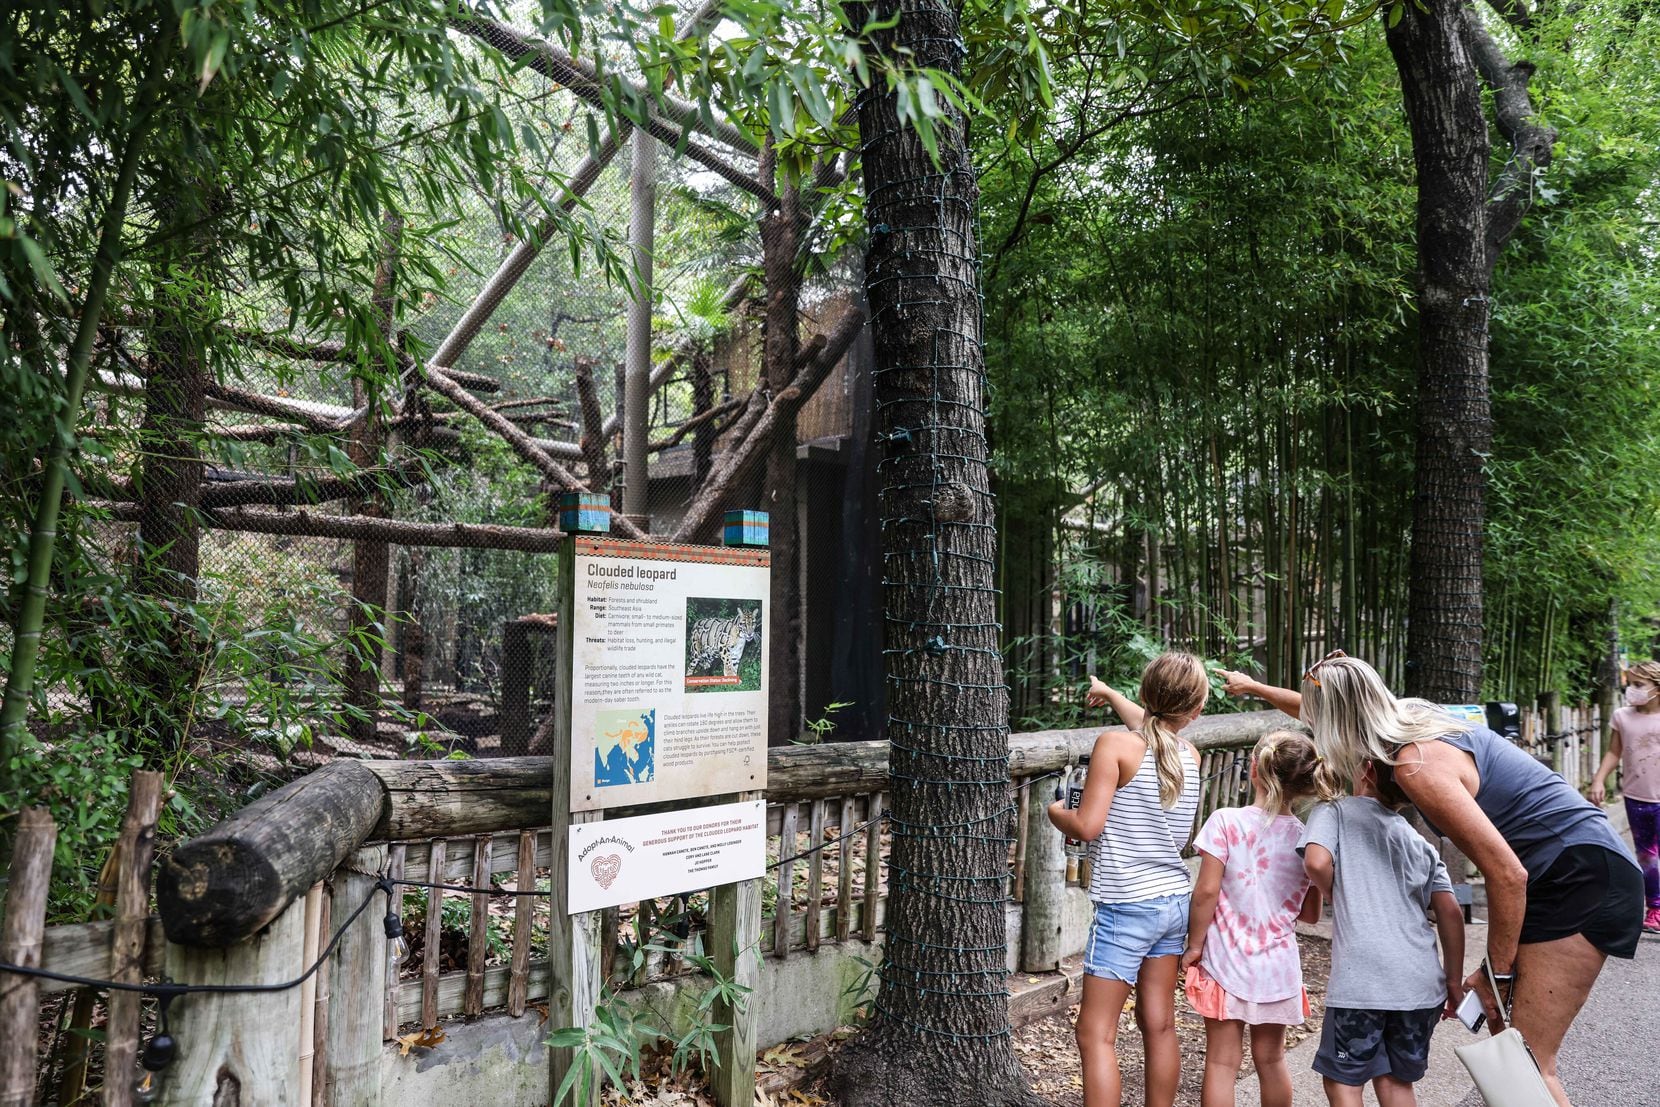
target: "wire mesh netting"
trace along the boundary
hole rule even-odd
[[[463,209],[447,213],[438,246],[389,221],[384,248],[390,260],[403,244],[443,260],[442,281],[403,290],[388,260],[386,337],[400,364],[390,375],[333,331],[285,318],[251,281],[230,296],[237,341],[210,353],[141,317],[107,329],[82,428],[106,448],[90,463],[78,529],[89,627],[49,632],[54,677],[38,727],[64,729],[115,716],[106,700],[143,693],[140,723],[170,744],[205,742],[274,766],[303,767],[333,756],[495,756],[531,753],[554,696],[557,495],[547,458],[622,511],[631,485],[645,507],[631,516],[651,538],[712,542],[724,508],[768,509],[777,497],[763,449],[736,475],[723,472],[774,396],[763,355],[765,302],[759,224],[766,208],[732,180],[765,178],[752,150],[719,146],[720,172],[660,142],[653,173],[635,174],[633,141],[592,144],[589,107],[544,73],[515,70],[510,121],[538,135],[547,190],[586,231],[578,248],[558,235],[533,250],[525,228],[554,226],[534,207],[506,211],[499,196],[463,181]],[[869,352],[857,342],[815,386],[793,419],[797,613],[800,702],[794,730],[836,711],[843,735],[864,736],[880,717],[872,463],[868,418]],[[649,384],[643,420],[626,412],[629,316],[641,275],[628,260],[631,211],[643,188],[652,217]],[[791,279],[802,349],[856,309],[856,275],[797,266]],[[133,654],[134,618],[125,604],[167,624],[147,656]],[[644,430],[645,471],[627,470],[624,438]],[[687,524],[687,508],[719,485],[701,526]]]

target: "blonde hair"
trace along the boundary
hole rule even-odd
[[[1277,730],[1264,735],[1254,748],[1252,756],[1267,813],[1271,818],[1305,800],[1314,799],[1325,802],[1335,800],[1343,791],[1342,780],[1331,764],[1320,755],[1311,737],[1301,731]]]
[[[1660,688],[1660,661],[1654,660],[1649,660],[1630,665],[1626,671],[1626,678],[1628,683],[1638,681],[1650,684]]]
[[[1172,721],[1197,712],[1203,708],[1209,693],[1209,681],[1202,662],[1196,656],[1183,652],[1167,652],[1154,659],[1144,669],[1140,686],[1140,699],[1146,713],[1139,731],[1154,755],[1159,784],[1160,803],[1166,809],[1174,808],[1181,795],[1184,781],[1184,770],[1180,754],[1180,745]]]
[[[1368,760],[1391,766],[1397,764],[1400,747],[1469,731],[1471,725],[1458,719],[1436,704],[1420,699],[1394,697],[1372,666],[1358,659],[1344,656],[1323,661],[1311,669],[1302,686],[1301,719],[1310,726],[1316,748],[1348,781],[1357,779]]]

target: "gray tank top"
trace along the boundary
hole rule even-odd
[[[1635,866],[1635,860],[1612,828],[1604,812],[1587,801],[1561,777],[1519,747],[1486,728],[1476,727],[1466,733],[1445,736],[1439,739],[1473,756],[1480,779],[1476,802],[1526,868],[1530,881],[1545,872],[1567,846],[1597,845],[1616,853]]]

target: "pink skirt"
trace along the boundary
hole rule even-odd
[[[1220,1021],[1238,1020],[1250,1025],[1300,1025],[1311,1013],[1305,989],[1296,995],[1268,1002],[1245,1000],[1233,995],[1196,964],[1186,969],[1185,993],[1193,1009],[1203,1017]]]

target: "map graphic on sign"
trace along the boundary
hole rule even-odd
[[[595,711],[594,734],[594,783],[597,788],[642,783],[652,780],[655,772],[656,708]]]

